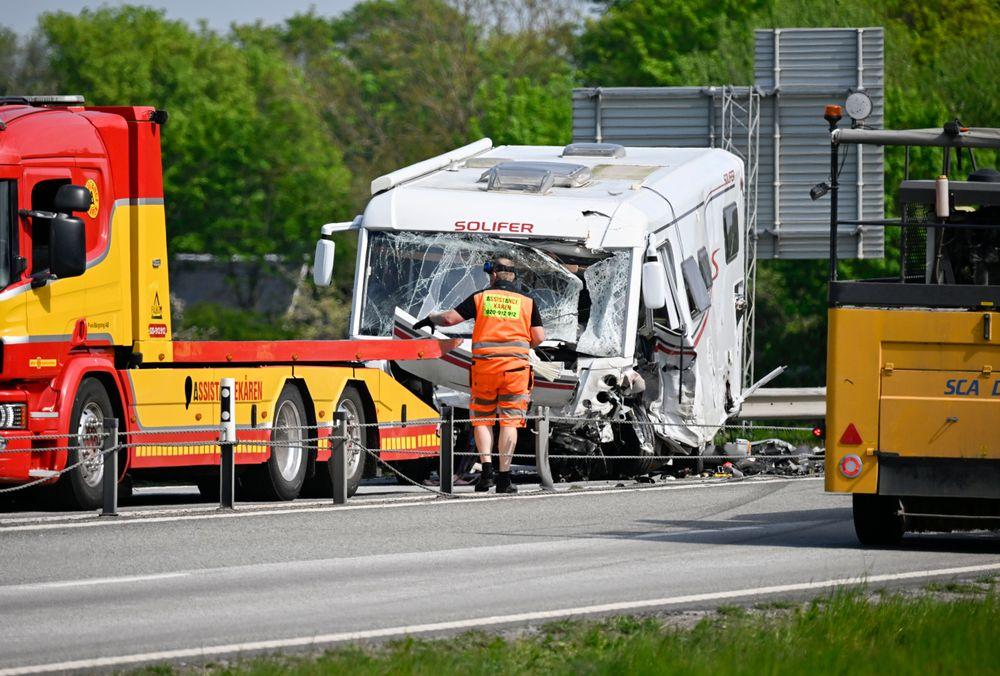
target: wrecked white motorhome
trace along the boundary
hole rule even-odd
[[[552,362],[558,375],[550,379],[536,377],[532,405],[550,407],[553,416],[576,419],[551,424],[551,454],[632,455],[696,454],[708,446],[721,425],[738,410],[741,401],[745,296],[744,168],[740,158],[719,149],[637,148],[583,142],[563,147],[493,146],[486,139],[376,179],[366,211],[351,223],[326,225],[317,252],[317,282],[328,282],[333,233],[352,229],[359,234],[355,285],[350,324],[351,337],[416,337],[411,324],[431,312],[451,308],[488,283],[482,264],[499,253],[511,258],[519,269],[519,282],[537,299],[548,340],[536,350],[540,360]],[[444,359],[385,365],[438,403],[465,408],[468,404],[471,322],[443,330],[466,341]]]

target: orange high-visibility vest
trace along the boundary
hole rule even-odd
[[[475,295],[476,314],[472,338],[472,353],[474,360],[510,360],[527,361],[530,347],[533,299],[517,292],[500,289],[487,289]]]

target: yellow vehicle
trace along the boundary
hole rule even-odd
[[[953,122],[941,130],[899,130],[837,129],[839,110],[827,110],[832,136],[831,171],[831,245],[828,328],[826,490],[852,493],[855,530],[862,544],[894,544],[907,531],[947,531],[1000,527],[1000,218],[1000,172],[976,167],[974,148],[1000,148],[1000,129],[964,128]],[[900,220],[844,220],[837,218],[837,174],[844,146],[864,144],[906,147],[907,176],[898,189]],[[838,280],[836,238],[838,227],[900,227],[900,274],[893,279]],[[942,175],[928,180],[909,180],[910,148],[922,146],[943,148]],[[963,165],[970,174],[952,179]]]
[[[242,484],[264,499],[293,499],[315,478],[317,491],[330,486],[325,471],[334,412],[343,411],[358,441],[394,462],[423,458],[439,449],[434,410],[380,369],[364,368],[365,361],[439,358],[447,340],[183,342],[173,341],[160,146],[167,113],[148,107],[84,107],[82,97],[0,97],[0,451],[0,485],[58,481],[69,499],[84,508],[101,504],[102,456],[98,435],[106,418],[117,418],[128,449],[120,460],[123,476],[188,478],[208,493],[218,489],[219,448],[212,443],[219,418],[219,382],[222,377],[236,378],[238,442],[235,459]],[[349,492],[354,492],[367,459],[355,444],[349,459]],[[407,422],[408,426],[377,428],[370,423]],[[59,476],[64,467],[80,464],[74,471]]]

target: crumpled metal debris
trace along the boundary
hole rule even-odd
[[[743,458],[733,460],[733,468],[748,476],[761,474],[795,476],[822,474],[824,470],[824,448],[817,446],[796,446],[784,440],[775,438],[752,442],[750,454]]]

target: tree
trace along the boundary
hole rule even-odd
[[[752,38],[749,20],[764,5],[764,0],[613,0],[593,3],[602,11],[598,16],[587,20],[578,45],[577,56],[584,83],[589,85],[618,86],[652,86],[744,82],[748,80],[752,62]]]
[[[348,176],[339,151],[318,120],[318,109],[306,92],[300,72],[285,60],[275,44],[260,38],[251,27],[241,30],[231,39],[222,38],[203,26],[194,31],[182,22],[167,20],[161,11],[127,6],[41,16],[40,29],[45,38],[50,71],[58,75],[60,90],[83,93],[91,104],[149,104],[169,110],[170,119],[163,136],[167,221],[172,251],[210,252],[221,256],[241,255],[259,261],[267,254],[297,257],[312,249],[320,224],[345,216]]]
[[[571,136],[573,79],[566,75],[553,76],[546,82],[540,84],[527,77],[507,79],[496,73],[482,83],[475,96],[479,112],[471,121],[472,136],[491,138],[495,144],[561,145],[569,142]]]

